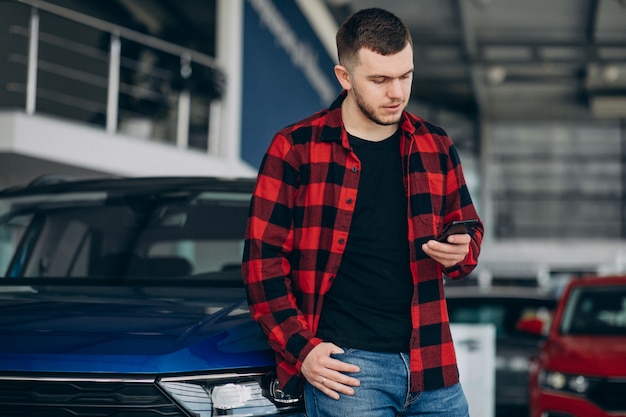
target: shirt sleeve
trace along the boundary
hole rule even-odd
[[[242,270],[250,312],[254,320],[258,322],[268,338],[270,346],[287,361],[295,365],[298,370],[305,357],[321,340],[314,337],[302,313],[297,306],[292,279],[292,266],[289,261],[294,246],[293,219],[295,195],[298,189],[299,176],[297,159],[290,143],[284,136],[277,135],[273,140],[262,162],[252,198],[246,232]]]
[[[463,220],[478,219],[479,223],[473,227],[470,234],[471,240],[469,247],[469,252],[465,259],[453,267],[445,268],[444,271],[451,279],[459,279],[468,275],[477,267],[484,230],[482,222],[478,215],[474,205],[466,183],[459,155],[454,145],[451,142],[448,152],[448,160],[446,180],[446,188],[444,225],[455,220]]]

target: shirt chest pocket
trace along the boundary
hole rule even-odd
[[[441,176],[433,175],[421,175],[412,177],[409,201],[409,208],[411,216],[422,229],[420,235],[435,234],[440,231],[443,226],[439,220],[444,215],[445,199],[445,183]]]

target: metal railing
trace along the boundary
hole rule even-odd
[[[30,115],[40,112],[40,101],[47,103],[48,110],[43,113],[54,113],[66,107],[63,115],[71,117],[80,113],[83,121],[102,125],[110,135],[118,132],[134,120],[142,120],[153,124],[160,122],[168,126],[157,139],[175,143],[177,147],[185,149],[191,147],[211,149],[209,134],[210,113],[221,96],[224,78],[213,57],[137,31],[39,0],[11,0],[31,9],[27,25],[11,24],[9,31],[11,35],[27,39],[27,53],[12,52],[9,59],[12,64],[25,66],[26,82],[7,81],[7,90],[25,95],[25,112]],[[80,35],[64,34],[63,28],[71,23],[91,32],[84,36],[91,41],[80,39]],[[70,54],[75,60],[89,62],[82,68],[67,62]],[[196,140],[190,144],[190,128],[192,124]],[[51,21],[44,29],[43,18]],[[47,78],[47,87],[39,81]],[[42,48],[46,48],[47,52],[43,57]]]

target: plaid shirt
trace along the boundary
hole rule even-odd
[[[243,273],[251,314],[268,336],[270,346],[277,352],[277,373],[281,389],[295,395],[301,388],[300,367],[307,354],[322,341],[315,336],[324,296],[328,291],[339,268],[347,242],[360,178],[360,162],[351,150],[341,116],[341,104],[347,93],[343,92],[331,107],[286,128],[276,134],[263,160],[253,195],[247,227],[243,264]],[[442,272],[454,279],[468,275],[476,266],[483,234],[482,223],[473,230],[469,253],[464,261],[446,270],[421,250],[421,245],[439,234],[444,225],[454,220],[478,218],[466,186],[459,158],[452,142],[443,130],[405,111],[401,119],[401,150],[405,187],[409,202],[408,210],[410,253],[410,268],[415,286],[411,310],[413,327],[410,343],[411,390],[416,392],[450,386],[458,382],[458,372],[444,295]]]

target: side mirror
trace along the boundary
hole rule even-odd
[[[544,331],[544,327],[546,323],[542,320],[538,318],[532,317],[534,318],[523,318],[518,321],[516,325],[516,329],[523,332],[538,336],[542,336],[545,335]]]

